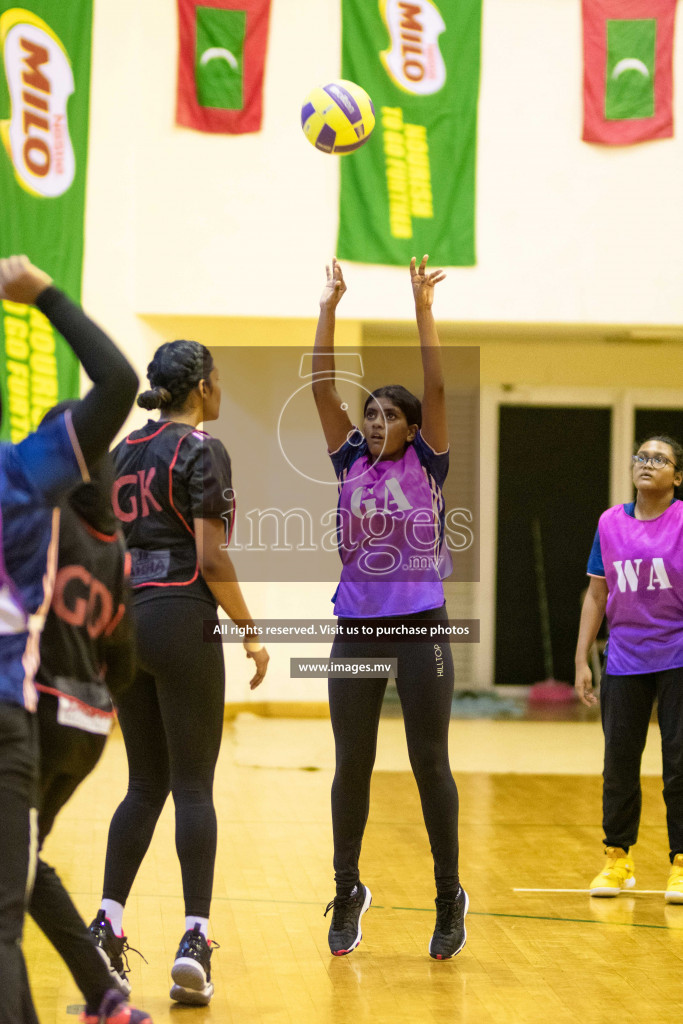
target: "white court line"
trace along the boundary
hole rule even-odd
[[[589,889],[540,888],[513,888],[512,892],[543,893],[590,893]],[[644,890],[631,889],[627,890],[619,890],[626,895],[633,895],[637,893],[644,894],[653,894],[662,895],[665,890]]]

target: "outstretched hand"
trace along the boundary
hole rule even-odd
[[[345,292],[346,288],[341,267],[335,257],[332,261],[332,266],[326,266],[326,272],[327,280],[321,296],[320,303],[321,308],[335,308]]]
[[[14,255],[4,259],[0,259],[0,299],[25,304],[33,304],[41,293],[52,284],[52,279],[43,271],[31,263],[26,255]]]
[[[429,255],[424,255],[418,267],[414,256],[411,260],[410,267],[411,280],[415,302],[417,309],[428,309],[432,307],[435,285],[445,279],[446,275],[444,271],[437,270],[427,273],[426,268]]]

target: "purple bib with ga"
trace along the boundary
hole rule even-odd
[[[644,521],[629,516],[621,505],[609,509],[601,516],[598,528],[608,594],[606,613],[610,628],[607,659],[607,672],[617,675],[639,674],[683,667],[683,502],[675,501],[657,519]]]
[[[346,617],[373,617],[403,615],[438,607],[445,603],[442,581],[453,569],[444,533],[444,503],[441,488],[448,466],[448,455],[433,452],[419,434],[400,460],[370,463],[362,436],[357,433],[355,447],[347,441],[332,457],[340,482],[338,537],[342,571],[334,601],[335,615]]]

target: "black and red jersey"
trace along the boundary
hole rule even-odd
[[[234,514],[230,459],[224,445],[216,438],[187,424],[170,421],[150,421],[144,427],[128,435],[112,452],[117,473],[111,497],[114,511],[122,526],[131,558],[131,584],[138,600],[164,595],[182,594],[201,597],[215,605],[215,601],[199,570],[195,545],[194,518],[224,518],[226,525],[226,540],[229,540]]]
[[[110,684],[114,693],[128,685],[132,671],[133,643],[130,616],[126,614],[128,599],[128,558],[121,532],[101,533],[78,514],[66,499],[60,507],[60,521],[58,563],[50,608],[41,637],[40,648],[41,659],[37,677],[38,690],[69,695],[82,703],[101,710],[111,710],[111,701],[103,683]],[[118,670],[111,679],[107,670],[110,652]],[[119,648],[123,649],[126,658],[121,658]]]

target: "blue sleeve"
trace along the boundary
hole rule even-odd
[[[15,457],[32,486],[45,500],[48,504],[54,504],[78,483],[82,481],[83,477],[77,456],[67,427],[65,414],[48,421],[15,447]]]
[[[367,453],[367,446],[361,431],[355,428],[353,432],[340,448],[329,454],[337,479],[341,479],[344,474],[358,458]]]
[[[442,488],[445,482],[449,468],[449,451],[442,453],[436,453],[427,443],[422,436],[421,431],[418,432],[412,443],[420,462],[434,478],[438,486]]]
[[[599,533],[599,529],[595,532],[595,536],[588,561],[587,570],[587,574],[600,577],[605,577],[605,573],[602,556]]]

